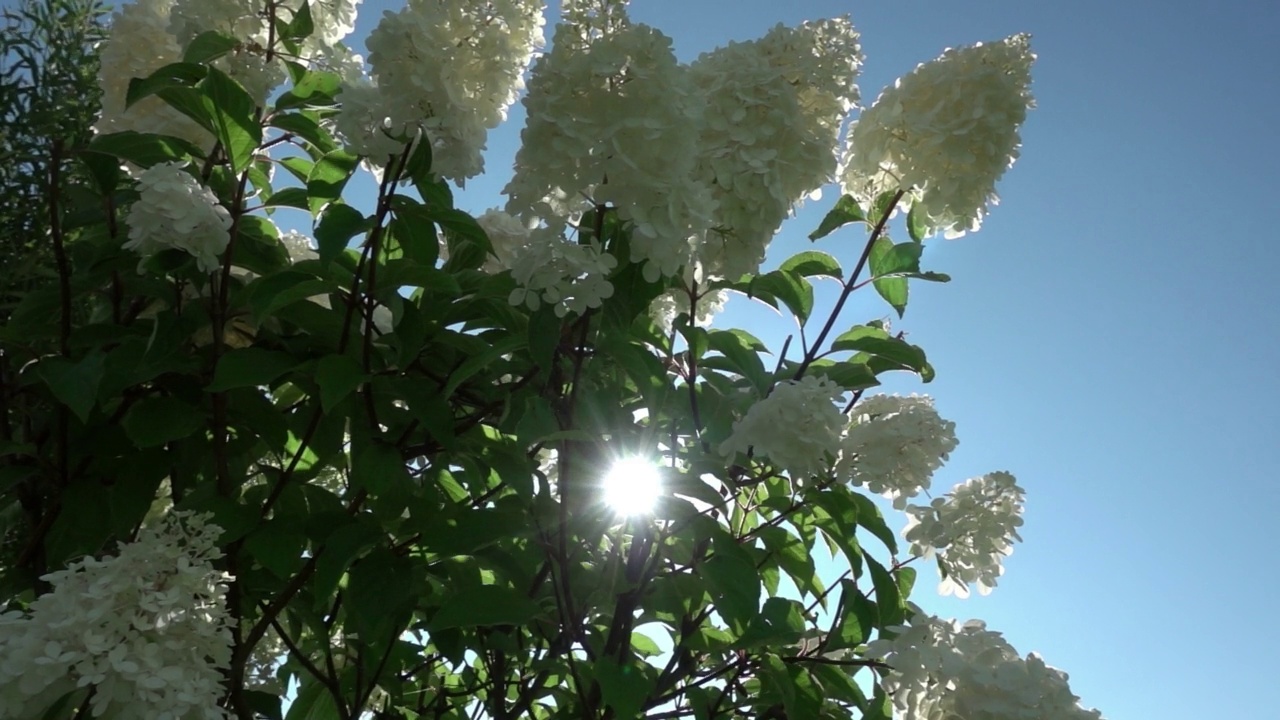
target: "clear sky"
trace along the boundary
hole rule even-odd
[[[633,0],[632,17],[665,30],[685,60],[732,39],[753,39],[773,25],[849,13],[862,31],[867,63],[860,85],[868,104],[893,79],[948,47],[1030,31],[1037,55],[1034,90],[1038,103],[1024,129],[1023,156],[999,187],[1003,199],[977,235],[928,243],[924,265],[955,277],[948,286],[915,285],[907,317],[894,325],[927,350],[939,376],[930,386],[902,382],[893,391],[930,393],[944,416],[956,422],[961,444],[934,482],[942,488],[987,471],[1007,468],[1029,492],[1023,537],[995,594],[962,601],[934,597],[932,571],[923,567],[916,602],[941,615],[984,618],[1023,652],[1036,651],[1071,674],[1075,691],[1111,719],[1273,718],[1280,617],[1269,612],[1277,589],[1268,548],[1280,523],[1274,462],[1280,433],[1277,326],[1280,288],[1272,279],[1280,252],[1269,215],[1277,208],[1280,47],[1280,4],[1263,0],[1179,1],[849,0]],[[523,120],[518,110],[491,140],[490,177],[470,183],[460,202],[476,212],[497,204]],[[783,228],[771,255],[773,262],[809,245],[804,238],[837,195],[832,189]],[[778,348],[787,326],[737,304],[718,325],[744,325]],[[819,243],[850,266],[861,237],[846,230]],[[887,307],[870,293],[847,309],[848,324],[885,315]],[[366,0],[356,38],[364,38],[385,8],[399,9],[402,0]]]

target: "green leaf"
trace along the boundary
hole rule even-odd
[[[873,211],[868,218],[868,223],[874,225],[883,221],[881,220],[891,213],[896,206],[896,202],[900,202],[899,191],[895,190],[889,190],[882,193],[875,199]]]
[[[215,67],[209,67],[207,76],[201,83],[203,92],[213,105],[212,115],[215,135],[222,144],[231,163],[232,170],[238,173],[248,168],[258,147],[262,141],[262,128],[254,118],[256,103],[240,84]]]
[[[364,643],[369,643],[376,656],[402,632],[416,603],[414,566],[409,559],[396,554],[389,548],[377,547],[353,565],[343,597],[347,610],[347,622]]]
[[[290,40],[302,40],[312,35],[314,31],[314,23],[309,1],[303,1],[291,20],[284,26],[283,37]]]
[[[428,200],[428,195],[422,188],[432,185],[436,179],[432,171],[433,155],[431,141],[419,141],[410,156],[404,170],[403,177],[411,180],[418,189],[424,200]],[[451,207],[452,203],[447,204]]]
[[[353,391],[369,379],[360,364],[348,355],[335,355],[321,357],[317,367],[315,378],[320,387],[320,393],[322,408],[327,413]]]
[[[308,273],[294,270],[287,270],[255,280],[249,287],[248,300],[255,321],[260,322],[263,318],[288,305],[314,296],[328,294],[334,288],[329,281],[321,280]]]
[[[184,438],[196,432],[205,424],[205,414],[198,408],[172,397],[150,397],[142,400],[133,405],[125,415],[122,422],[125,431],[133,442],[140,448],[153,447]]]
[[[714,539],[714,555],[703,565],[701,574],[715,599],[716,609],[729,624],[738,629],[746,628],[759,609],[759,599],[761,588],[760,576],[749,555],[730,537],[722,538],[718,536]]]
[[[833,340],[830,348],[834,351],[854,351],[862,354],[853,358],[853,362],[864,361],[875,374],[893,370],[908,370],[919,374],[926,383],[934,378],[933,368],[928,362],[923,349],[889,334],[877,327],[858,325]]]
[[[914,203],[909,211],[907,224],[909,235],[914,242],[918,243],[922,243],[929,234],[930,229],[927,224],[922,212],[919,209],[919,203]]]
[[[85,153],[106,155],[135,164],[143,168],[148,168],[160,163],[173,162],[185,162],[192,158],[204,157],[197,146],[185,140],[167,136],[127,131],[106,135],[100,135],[94,138],[85,149]]]
[[[917,578],[917,572],[915,568],[907,567],[899,567],[895,573],[900,593],[904,600],[909,597]]]
[[[188,117],[216,137],[217,132],[215,119],[216,109],[208,96],[198,89],[184,86],[172,86],[161,88],[155,94],[171,107]]]
[[[445,238],[449,253],[449,258],[444,267],[446,271],[453,272],[481,267],[492,252],[491,243],[488,236],[474,218],[462,211],[429,206],[429,217],[445,231]]]
[[[210,30],[201,33],[188,44],[183,56],[183,63],[200,64],[205,64],[217,59],[232,51],[240,44],[238,40],[216,31]]]
[[[380,528],[370,519],[341,526],[334,530],[325,541],[317,557],[316,570],[312,583],[313,592],[317,605],[327,609],[332,601],[332,594],[337,587],[348,566],[368,549],[384,539],[384,535]]]
[[[325,207],[316,226],[314,234],[318,245],[318,254],[321,264],[326,266],[343,253],[352,237],[367,230],[370,223],[357,209],[342,203],[333,203]]]
[[[209,70],[207,66],[192,62],[180,62],[166,65],[154,71],[147,78],[134,78],[130,80],[125,100],[126,109],[145,98],[170,88],[180,88],[193,89],[197,83],[205,78]]]
[[[814,304],[814,294],[813,287],[806,278],[793,272],[778,270],[758,276],[750,282],[749,295],[760,294],[767,294],[783,302],[802,325],[807,321]]]
[[[289,580],[305,561],[305,551],[307,547],[307,538],[301,531],[277,515],[249,534],[245,539],[244,550],[260,565],[280,579]]]
[[[359,157],[341,149],[337,149],[327,153],[315,163],[307,179],[307,187],[312,214],[316,215],[326,206],[339,200],[343,190],[358,165]]]
[[[850,195],[844,195],[828,213],[821,222],[818,228],[808,236],[811,241],[815,241],[830,234],[830,233],[846,224],[853,222],[866,222],[866,218],[856,200]]]
[[[876,605],[878,609],[881,627],[900,625],[904,622],[907,615],[907,608],[896,581],[892,574],[873,557],[867,555],[865,559],[870,571],[876,595]]]
[[[612,658],[602,658],[595,665],[596,676],[604,703],[614,711],[613,716],[620,720],[631,720],[640,716],[640,712],[652,688],[653,682],[633,663],[620,664]]]
[[[435,225],[430,212],[425,206],[405,201],[397,203],[390,225],[392,234],[400,244],[407,259],[413,260],[420,264],[434,266],[439,256],[439,242]]]
[[[734,649],[751,649],[764,646],[775,646],[794,643],[800,639],[806,628],[803,605],[794,600],[778,597],[771,597],[766,600],[759,614],[752,618],[746,630],[734,645]]]
[[[216,367],[212,383],[206,388],[208,392],[219,392],[239,387],[248,387],[268,385],[298,364],[291,354],[283,352],[266,350],[261,348],[242,348],[230,351],[221,358]]]
[[[919,263],[923,250],[923,246],[915,242],[910,242],[895,244],[886,237],[882,236],[877,242],[869,259],[872,277],[878,277],[903,273],[920,272]]]
[[[526,344],[526,339],[520,336],[512,335],[491,344],[488,349],[467,359],[452,372],[442,394],[446,399],[452,396],[455,391],[467,380],[504,355],[510,353]]]
[[[840,361],[833,361],[825,358],[811,363],[808,374],[823,375],[830,381],[850,391],[855,391],[873,387],[880,384],[873,369],[866,363],[852,360]]]
[[[319,681],[311,680],[309,675],[308,680],[302,684],[286,715],[285,720],[341,720],[342,717],[328,688]]]
[[[871,603],[852,580],[844,579],[841,583],[841,594],[837,612],[837,623],[827,641],[827,649],[834,650],[856,647],[870,640],[872,632],[877,626],[877,613],[875,605]]]
[[[74,412],[82,422],[87,422],[90,413],[95,405],[99,384],[104,374],[106,354],[96,351],[76,362],[60,357],[49,357],[41,360],[37,368],[38,373],[55,397]]]
[[[337,73],[325,71],[308,70],[290,91],[284,93],[276,100],[276,109],[280,110],[311,105],[331,105],[342,84],[341,78]]]
[[[524,512],[491,508],[469,509],[446,516],[434,509],[421,513],[412,509],[413,527],[420,532],[420,547],[426,551],[441,556],[456,556],[471,555],[511,537],[513,528],[528,520]]]
[[[268,218],[258,215],[246,215],[241,217],[237,227],[237,237],[232,252],[232,260],[233,264],[261,275],[268,275],[289,266],[290,260],[287,251],[279,240],[277,227]]]
[[[290,207],[302,210],[309,210],[307,190],[300,187],[285,187],[273,193],[261,203],[265,207]]]
[[[892,554],[897,552],[897,542],[895,534],[888,526],[879,507],[868,498],[860,493],[850,492],[848,495],[857,506],[857,519],[858,525],[866,529],[879,539]]]
[[[480,627],[498,625],[523,625],[542,613],[539,604],[519,590],[495,585],[483,585],[463,589],[446,599],[428,624],[433,632],[456,627]]]
[[[879,277],[873,281],[874,287],[884,300],[890,304],[898,313],[899,317],[903,316],[908,300],[908,282],[906,278],[900,277]],[[873,276],[885,274],[884,267],[893,261],[888,256],[892,253],[895,246],[887,237],[881,236],[874,242],[870,258],[870,263]]]
[[[301,156],[290,156],[280,159],[279,163],[283,167],[300,182],[305,183],[313,170],[315,165],[313,161]]]
[[[330,152],[339,148],[338,144],[334,141],[330,133],[306,112],[289,112],[272,115],[269,124],[272,126],[297,136],[310,143],[323,154]]]
[[[821,276],[842,279],[843,271],[837,260],[829,254],[817,251],[810,250],[800,252],[788,259],[779,267],[779,271],[788,272],[803,277]]]
[[[763,391],[768,388],[769,382],[768,374],[758,354],[758,348],[764,348],[762,343],[744,331],[712,330],[706,336],[710,349],[720,353],[729,361],[730,368],[734,370],[750,381],[758,390]]]
[[[410,477],[403,457],[396,447],[387,443],[356,433],[353,438],[351,479],[353,486],[367,490],[376,495],[410,484]]]

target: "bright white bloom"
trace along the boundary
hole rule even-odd
[[[1003,570],[1002,559],[1012,553],[1012,542],[1021,540],[1017,530],[1023,523],[1022,517],[1024,493],[1010,473],[995,472],[958,484],[945,498],[935,498],[929,506],[909,506],[906,510],[910,519],[902,534],[911,544],[911,553],[928,558],[936,555],[944,574],[938,590],[943,595],[968,596],[968,584],[977,583],[981,595],[990,594]]]
[[[460,183],[482,172],[488,130],[498,126],[523,85],[522,75],[542,41],[542,3],[525,0],[410,0],[401,12],[387,12],[367,41],[376,91],[343,92],[343,113],[356,112],[359,119],[337,120],[340,131],[362,151],[371,150],[369,157],[380,164],[403,145],[396,140],[390,152],[369,134],[383,127],[397,137],[413,137],[423,129],[432,143],[434,173]],[[356,105],[348,109],[345,104],[354,98]]]
[[[1100,712],[1080,708],[1079,698],[1071,692],[1066,673],[1046,665],[1034,652],[1024,659],[999,633],[987,630],[983,622],[972,620],[962,624],[925,615],[917,611],[909,626],[896,628],[900,635],[891,640],[876,640],[868,644],[866,656],[884,661],[893,668],[882,682],[902,717],[917,720],[954,720],[958,718],[981,718],[985,720],[1101,720]]]
[[[764,458],[789,472],[793,480],[799,481],[809,476],[827,472],[838,452],[841,432],[845,424],[845,418],[836,405],[845,389],[823,378],[809,375],[798,380],[779,383],[768,396],[752,405],[745,416],[734,424],[733,433],[720,447],[721,454],[731,458],[737,453],[744,453],[752,448],[754,456]]]
[[[836,471],[848,476],[854,485],[863,486],[892,500],[896,509],[903,509],[909,499],[928,489],[934,471],[941,466],[958,443],[954,433],[954,423],[942,419],[933,407],[932,399],[926,396],[907,396],[876,395],[861,400],[850,411],[848,428],[840,445],[840,460]]]
[[[511,262],[511,273],[519,287],[510,294],[510,304],[535,310],[543,303],[554,305],[556,316],[563,317],[568,314],[580,315],[590,308],[599,308],[604,300],[612,296],[614,289],[607,277],[616,266],[616,258],[602,251],[598,244],[580,244],[567,241],[551,228],[540,228],[532,231],[528,244],[514,253]]]
[[[489,273],[496,273],[512,269],[512,262],[518,252],[530,242],[531,228],[522,221],[501,210],[491,209],[476,218],[477,222],[485,231],[491,243],[493,254],[487,258],[481,269]]]
[[[836,150],[842,122],[859,98],[856,79],[863,59],[856,30],[846,17],[804,24],[794,29],[779,25],[757,41],[734,43],[702,55],[690,67],[691,77],[707,104],[699,138],[698,182],[710,188],[717,206],[713,224],[698,253],[710,275],[736,278],[742,274],[757,271],[771,239],[797,202],[831,180],[837,168]]]
[[[675,57],[669,37],[646,25],[626,23],[620,9],[607,17],[607,32],[563,23],[557,27],[552,49],[534,64],[524,105],[528,114],[512,179],[503,192],[509,196],[508,211],[525,219],[542,218],[561,225],[576,222],[584,212],[604,205],[615,209],[621,219],[632,223],[631,260],[644,262],[644,274],[650,280],[672,275],[692,258],[694,236],[711,224],[712,201],[708,190],[692,180],[697,154],[697,131],[703,101]]]
[[[230,663],[231,645],[230,620],[225,605],[225,576],[214,569],[211,562],[221,555],[215,543],[222,530],[201,517],[176,512],[159,525],[143,529],[136,541],[122,545],[115,557],[85,558],[44,577],[54,589],[34,600],[26,614],[15,612],[0,614],[0,708],[23,708],[23,717],[39,717],[54,700],[77,687],[95,686],[91,706],[93,717],[185,718],[222,719],[228,715],[216,705],[221,693],[221,673]]]
[[[230,214],[217,200],[215,195],[184,170],[183,163],[162,163],[145,170],[138,179],[139,198],[130,208],[125,218],[130,240],[123,247],[137,251],[144,259],[163,250],[173,248],[180,249],[194,256],[200,269],[205,272],[211,272],[220,267],[222,254],[229,243]]]
[[[938,59],[923,64],[884,90],[871,108],[863,112],[850,130],[841,181],[845,191],[866,205],[882,192],[905,189],[931,232],[942,231],[950,238],[978,229],[989,205],[998,201],[994,185],[1018,156],[1020,144],[1019,128],[1034,102],[1030,93],[1032,54],[1025,33],[996,42],[946,50]]]
[[[706,327],[711,321],[724,307],[728,299],[728,293],[723,290],[708,290],[703,287],[698,287],[696,309],[691,308],[691,294],[686,287],[678,287],[667,291],[654,300],[649,309],[649,313],[656,324],[669,333],[676,317],[683,313],[689,313],[697,326]]]
[[[205,129],[157,97],[145,98],[126,110],[125,101],[131,79],[147,77],[160,68],[181,59],[182,47],[168,29],[169,15],[172,0],[140,0],[119,7],[113,14],[109,33],[100,48],[99,84],[102,90],[102,112],[94,127],[95,131],[103,134],[127,131],[163,134],[185,139],[207,149],[212,146],[213,138]]]
[[[388,158],[402,152],[406,143],[393,134],[405,128],[393,131],[390,106],[379,87],[367,79],[361,78],[343,85],[336,98],[341,107],[334,119],[334,130],[341,136],[352,151],[367,158],[377,166],[385,165]]]

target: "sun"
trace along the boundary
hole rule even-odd
[[[619,459],[613,465],[602,481],[604,503],[617,513],[623,515],[635,515],[646,514],[652,511],[655,503],[662,491],[662,486],[659,468],[650,461],[637,457]]]

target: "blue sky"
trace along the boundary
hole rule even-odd
[[[891,390],[933,394],[943,415],[957,423],[961,444],[935,482],[944,487],[990,470],[1012,470],[1029,492],[1023,539],[994,595],[961,601],[935,597],[931,572],[923,572],[916,600],[941,615],[984,618],[1018,647],[1070,672],[1075,691],[1110,718],[1272,717],[1280,620],[1265,609],[1277,590],[1266,549],[1280,520],[1272,458],[1280,433],[1277,326],[1280,288],[1270,277],[1280,258],[1269,216],[1280,177],[1277,141],[1280,4],[1234,0],[1210,3],[1144,0],[1060,3],[1005,0],[817,1],[635,0],[631,14],[668,32],[685,60],[729,40],[755,38],[773,25],[849,13],[862,31],[867,61],[860,87],[867,103],[891,80],[949,47],[1029,31],[1039,58],[1034,73],[1037,104],[1024,129],[1023,157],[999,186],[1002,199],[977,235],[928,243],[924,264],[954,276],[950,285],[913,287],[912,306],[895,327],[926,348],[939,376],[929,387],[903,382]],[[490,177],[470,183],[461,201],[475,211],[496,204],[523,120],[518,110],[491,139]],[[784,227],[770,256],[774,262],[808,245],[805,236],[837,195],[831,190]],[[778,348],[787,326],[739,304],[720,323],[748,327]],[[861,238],[850,231],[822,240],[821,248],[852,264]],[[887,307],[869,293],[846,310],[849,323],[887,315]],[[400,0],[365,2],[356,38],[364,37],[385,8],[400,8]]]

